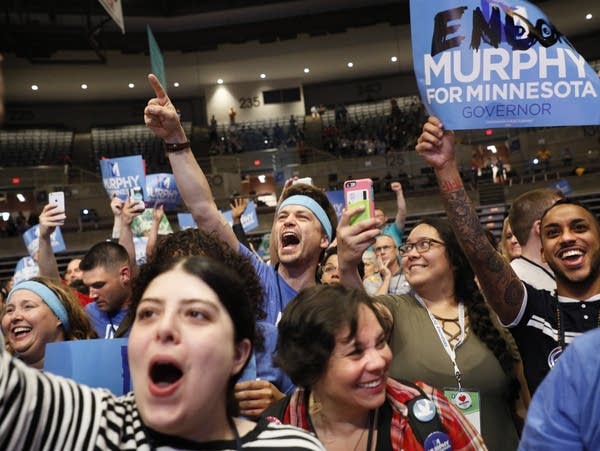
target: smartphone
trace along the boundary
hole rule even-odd
[[[372,179],[366,179],[348,180],[344,182],[343,188],[344,194],[345,204],[347,208],[352,208],[361,205],[365,207],[365,211],[351,218],[350,223],[351,224],[372,218],[375,216],[375,211],[373,188],[373,184]]]
[[[50,192],[48,195],[48,202],[57,206],[60,211],[65,212],[65,201],[64,192],[60,191],[56,192]]]
[[[313,182],[311,177],[303,177],[305,178],[300,178],[292,182],[293,185],[299,183],[311,185],[313,185]]]
[[[137,187],[130,188],[129,191],[129,196],[132,204],[137,210],[141,210],[145,209],[145,205],[143,199],[143,191],[141,187],[139,186],[135,186]]]

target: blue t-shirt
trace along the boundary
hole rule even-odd
[[[286,394],[291,394],[295,388],[295,386],[287,374],[279,368],[273,365],[273,356],[275,355],[278,333],[277,327],[272,324],[261,321],[257,323],[264,336],[264,352],[256,352],[256,356],[257,378],[269,381],[274,385],[282,392]]]
[[[281,313],[290,301],[297,295],[297,291],[288,285],[286,281],[279,275],[275,268],[267,264],[255,254],[240,243],[238,252],[249,259],[255,270],[263,288],[265,296],[263,306],[266,316],[264,321],[276,325],[280,318]]]
[[[100,310],[95,302],[93,302],[85,306],[86,311],[95,330],[99,337],[100,338],[110,339],[114,338],[114,335],[119,326],[120,322],[124,319],[128,311],[127,309],[123,309],[112,315]],[[127,332],[126,337],[129,332]]]
[[[600,445],[600,388],[598,384],[600,377],[600,366],[598,362],[597,352],[600,347],[600,330],[596,329],[574,339],[573,343],[566,349],[548,375],[539,386],[529,407],[525,426],[519,448],[520,451],[539,450],[561,451],[566,450],[572,451],[597,449]]]

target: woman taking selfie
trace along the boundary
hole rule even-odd
[[[256,450],[283,449],[282,438],[293,440],[299,450],[322,450],[322,446],[315,438],[298,429],[248,421],[237,417],[233,388],[246,363],[251,350],[254,333],[254,315],[239,278],[227,268],[216,262],[203,257],[189,257],[153,266],[143,268],[133,295],[138,305],[129,340],[128,354],[134,392],[122,397],[113,396],[109,391],[81,386],[72,381],[35,371],[0,350],[0,398],[12,401],[0,403],[0,416],[5,424],[20,424],[20,431],[17,435],[9,428],[0,429],[0,441],[5,449],[39,449],[49,445],[55,449],[125,449],[130,450],[162,448],[183,449],[239,450],[249,448]]]
[[[264,414],[268,419],[298,426],[315,433],[329,451],[342,450],[419,450],[439,444],[439,449],[470,450],[486,449],[480,436],[451,403],[438,391],[422,383],[399,382],[387,377],[392,356],[387,340],[392,326],[384,307],[361,291],[334,285],[313,287],[302,291],[287,307],[278,326],[279,330],[277,361],[298,387],[294,393],[269,408]]]

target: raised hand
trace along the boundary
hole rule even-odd
[[[454,132],[449,132],[444,130],[443,125],[439,119],[431,115],[423,127],[423,131],[417,141],[416,150],[427,163],[438,170],[443,169],[449,164],[455,164],[454,139]]]
[[[175,107],[172,103],[158,79],[154,74],[148,74],[148,80],[154,91],[156,97],[149,100],[144,112],[144,120],[146,125],[159,137],[167,143],[183,143],[188,140],[181,125],[179,115]]]
[[[66,218],[66,215],[64,211],[60,210],[58,206],[54,204],[47,204],[43,209],[39,217],[39,233],[41,238],[47,239],[53,233],[57,226],[63,226]]]
[[[233,223],[239,223],[240,219],[244,212],[249,202],[248,198],[235,198],[230,205],[232,213]]]

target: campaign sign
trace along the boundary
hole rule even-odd
[[[25,231],[22,236],[25,244],[30,255],[33,256],[35,255],[39,248],[39,223]],[[66,246],[61,232],[60,227],[56,227],[54,231],[50,236],[52,251],[55,253],[60,252],[66,250]]]
[[[537,6],[524,1],[464,0],[410,0],[410,14],[414,70],[423,102],[429,113],[440,118],[447,129],[473,129],[493,127],[528,127],[600,124],[600,78]]]
[[[198,228],[198,227],[191,214],[189,213],[178,213],[177,216],[180,230],[184,230],[190,228]]]
[[[564,179],[561,179],[556,182],[550,186],[561,191],[563,195],[567,196],[567,195],[571,194],[573,190],[568,180]]]
[[[154,208],[147,208],[139,215],[134,217],[130,226],[130,228],[134,237],[140,237],[147,236],[152,227],[154,211]],[[166,215],[163,215],[159,224],[158,233],[160,235],[164,235],[174,233]]]
[[[145,200],[152,205],[160,204],[164,205],[166,209],[173,209],[177,207],[180,202],[181,198],[176,184],[174,175],[167,173],[159,173],[155,174],[146,174],[146,191]]]
[[[325,193],[330,202],[333,206],[337,216],[338,221],[340,220],[344,206],[344,193],[340,189],[335,191],[326,191]]]
[[[13,280],[15,285],[22,281],[31,279],[31,278],[39,275],[39,267],[35,260],[31,256],[23,257],[18,261],[14,271]]]
[[[243,230],[247,233],[252,230],[258,227],[259,224],[256,209],[256,205],[253,201],[249,201],[245,210],[240,219]],[[233,225],[233,219],[231,210],[226,210],[228,211],[222,212],[222,214],[230,225]]]
[[[112,199],[114,194],[122,200],[127,200],[130,188],[141,187],[144,192],[146,187],[144,162],[139,154],[134,156],[122,157],[100,160],[100,167],[104,187],[110,199]],[[146,193],[144,193],[144,200],[146,200]]]
[[[77,340],[49,343],[45,346],[44,371],[70,378],[79,383],[93,387],[106,388],[116,395],[123,395],[133,390],[130,374],[127,355],[127,338],[103,339]]]

